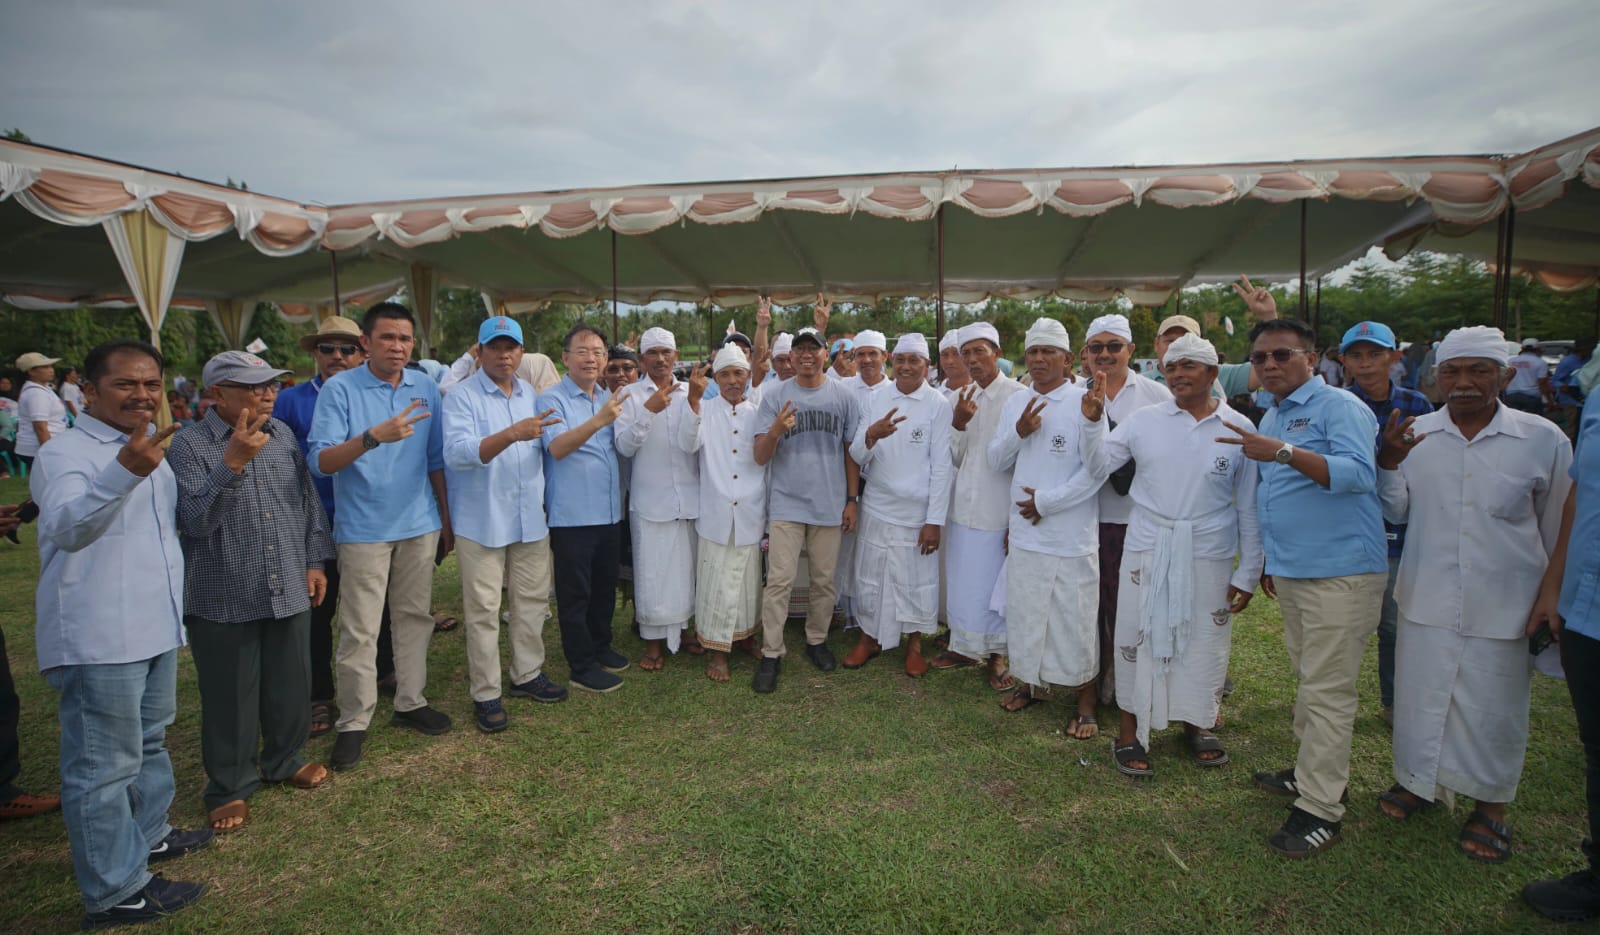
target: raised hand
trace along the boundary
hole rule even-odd
[[[792,402],[785,401],[776,416],[769,429],[769,434],[776,438],[781,438],[786,432],[794,427],[796,418],[796,408]]]
[[[479,359],[481,348],[480,343],[475,343],[468,347],[466,353],[475,361]]]
[[[414,424],[430,417],[432,413],[425,411],[412,415],[423,404],[421,400],[413,399],[407,407],[396,415],[372,427],[369,432],[379,443],[391,443],[411,437],[414,433]]]
[[[825,336],[827,332],[827,326],[831,316],[832,302],[824,297],[823,293],[818,293],[813,315],[813,323],[819,334]]]
[[[697,405],[702,398],[709,382],[706,365],[702,362],[695,365],[690,375],[687,392],[687,401],[698,410]]]
[[[1041,396],[1036,396],[1031,400],[1027,402],[1022,413],[1017,420],[1015,427],[1019,438],[1026,438],[1041,427],[1042,421],[1040,414],[1048,404],[1048,400]]]
[[[1234,432],[1235,436],[1214,438],[1215,442],[1242,446],[1243,453],[1250,459],[1263,462],[1273,462],[1276,454],[1285,444],[1280,440],[1241,428],[1231,423],[1224,422],[1225,427]]]
[[[623,398],[621,393],[611,395],[596,413],[593,418],[597,420],[600,427],[613,424],[620,414],[623,406]]]
[[[759,297],[756,318],[757,326],[769,326],[772,320],[771,303],[769,296],[764,295]]]
[[[1245,274],[1240,276],[1240,283],[1233,283],[1233,289],[1243,300],[1251,313],[1260,320],[1271,320],[1278,317],[1275,299],[1266,288],[1254,286]]]
[[[147,477],[161,464],[165,454],[164,442],[178,430],[179,425],[173,424],[147,437],[149,417],[142,414],[133,427],[128,440],[122,447],[117,456],[118,462],[136,476]]]
[[[1098,422],[1104,413],[1105,405],[1105,380],[1101,378],[1092,380],[1081,401],[1081,411],[1084,418],[1091,422]]]
[[[1042,518],[1037,509],[1035,498],[1036,489],[1024,485],[1021,490],[1027,495],[1026,499],[1015,502],[1022,517],[1029,520],[1033,525],[1037,525]]]
[[[974,382],[958,392],[952,415],[952,427],[958,431],[964,431],[977,411],[978,405],[975,398],[979,387]]]
[[[659,388],[644,401],[643,406],[651,413],[658,414],[664,411],[669,405],[671,395],[679,389],[681,385],[674,380]]]
[[[232,472],[242,474],[246,465],[256,456],[270,439],[270,435],[260,430],[271,417],[270,409],[257,418],[252,409],[246,408],[240,413],[223,453],[223,461]]]
[[[545,428],[563,421],[559,416],[552,416],[556,409],[550,408],[535,416],[520,420],[509,426],[507,430],[514,441],[528,441],[540,438]]]
[[[1415,434],[1412,428],[1416,417],[1406,417],[1402,420],[1402,412],[1396,408],[1390,414],[1383,428],[1380,441],[1380,450],[1378,456],[1378,466],[1387,470],[1396,470],[1406,458],[1414,446],[1426,437],[1427,433]]]
[[[903,416],[895,418],[897,407],[892,407],[883,417],[871,424],[868,428],[865,436],[869,447],[877,441],[892,435],[898,430],[899,423],[903,422],[909,417]]]

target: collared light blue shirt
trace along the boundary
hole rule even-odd
[[[309,454],[309,436],[320,391],[324,381],[320,374],[311,380],[288,387],[279,392],[274,405],[273,416],[288,425],[293,432],[303,455]],[[334,502],[334,488],[332,478],[313,472],[313,481],[330,522],[335,517]]]
[[[1583,410],[1575,455],[1569,474],[1575,484],[1576,510],[1568,544],[1567,561],[1563,573],[1559,610],[1566,628],[1593,639],[1600,639],[1600,402],[1600,393],[1590,394]]]
[[[531,385],[515,377],[509,398],[481,369],[457,384],[444,399],[444,449],[447,487],[454,534],[491,549],[541,540],[549,535],[544,513],[543,438],[514,442],[486,464],[478,457],[482,439],[504,430],[516,422],[537,416],[536,395]]]
[[[562,421],[545,429],[544,445],[545,499],[550,527],[570,527],[615,524],[621,520],[621,481],[612,425],[608,425],[596,432],[578,449],[558,461],[550,454],[550,446],[562,433],[582,425],[594,416],[612,395],[597,382],[592,396],[586,393],[567,375],[560,382],[539,395],[535,404],[537,411],[552,410]]]
[[[1265,574],[1296,578],[1326,578],[1388,571],[1387,547],[1380,503],[1376,493],[1375,417],[1370,408],[1355,395],[1328,385],[1320,376],[1315,376],[1268,410],[1260,425],[1260,433],[1323,456],[1328,463],[1329,487],[1325,489],[1287,464],[1259,463],[1258,511],[1266,558]]]
[[[182,645],[184,561],[178,535],[176,479],[165,460],[147,477],[139,477],[122,466],[116,458],[129,436],[84,412],[73,427],[41,447],[30,476],[30,492],[40,508],[39,537],[41,572],[36,593],[36,650],[41,671],[67,665],[120,664],[148,660]]]
[[[335,375],[323,385],[319,394],[308,443],[307,460],[314,476],[329,476],[320,469],[320,452],[361,435],[372,427],[402,412],[415,399],[423,403],[412,415],[426,411],[430,417],[415,424],[413,436],[365,452],[352,463],[332,476],[338,510],[334,520],[335,543],[397,542],[441,529],[440,515],[428,474],[444,468],[441,397],[435,381],[420,370],[402,369],[400,385],[394,386],[374,375],[367,364]]]

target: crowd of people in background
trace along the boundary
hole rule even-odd
[[[426,696],[435,568],[453,551],[460,574],[472,726],[494,734],[515,726],[507,697],[547,704],[623,688],[626,670],[659,671],[675,657],[707,655],[706,677],[725,684],[745,653],[754,693],[779,691],[791,617],[804,616],[802,655],[819,672],[868,669],[890,652],[908,677],[972,670],[1011,713],[1052,702],[1074,740],[1101,737],[1100,713],[1115,710],[1108,748],[1121,774],[1152,777],[1151,733],[1179,728],[1193,768],[1216,769],[1231,762],[1220,732],[1234,617],[1261,594],[1279,604],[1295,692],[1296,761],[1253,772],[1254,785],[1292,801],[1266,845],[1284,858],[1311,858],[1339,840],[1348,802],[1358,674],[1370,634],[1377,632],[1382,713],[1393,729],[1393,785],[1375,796],[1380,814],[1399,822],[1455,794],[1474,800],[1457,840],[1464,857],[1499,864],[1515,851],[1509,812],[1523,770],[1533,667],[1586,675],[1600,658],[1600,409],[1586,409],[1583,379],[1594,341],[1581,342],[1551,376],[1535,342],[1514,355],[1498,328],[1466,327],[1405,347],[1384,322],[1361,321],[1322,354],[1308,325],[1278,316],[1271,294],[1243,279],[1235,288],[1253,318],[1248,361],[1227,363],[1187,315],[1160,322],[1149,376],[1131,368],[1139,350],[1125,315],[1102,314],[1079,336],[1048,316],[1027,329],[1014,367],[995,327],[981,320],[936,337],[868,331],[829,338],[826,298],[805,327],[771,336],[772,308],[762,300],[753,338],[734,331],[703,360],[680,361],[676,335],[657,327],[622,345],[585,322],[563,335],[561,365],[525,347],[521,324],[501,315],[482,322],[477,343],[449,366],[414,362],[416,323],[406,306],[379,302],[358,322],[335,316],[302,341],[318,372],[302,384],[252,353],[227,350],[169,392],[160,351],[134,339],[99,345],[55,392],[56,358],[22,356],[13,456],[39,510],[38,663],[61,702],[61,797],[17,790],[16,693],[0,713],[0,818],[63,810],[87,926],[122,924],[176,912],[203,896],[204,884],[169,880],[148,870],[250,825],[249,797],[265,782],[310,790],[359,765],[385,693],[392,726],[439,736],[455,726]],[[1568,680],[1588,763],[1589,868],[1525,888],[1526,901],[1553,919],[1600,915],[1600,687]],[[207,827],[174,830],[166,816],[176,791],[164,734],[176,711],[176,653],[187,642],[199,684]],[[644,651],[630,660],[612,632],[621,587]],[[553,603],[569,685],[550,678],[543,635]],[[334,735],[324,763],[306,756],[309,737]],[[838,660],[826,643],[837,627],[857,631]],[[173,424],[154,427],[163,396]],[[26,518],[7,506],[0,527]]]

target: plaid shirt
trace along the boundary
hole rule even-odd
[[[186,561],[184,612],[223,624],[287,618],[310,608],[305,576],[308,569],[318,569],[336,557],[325,512],[291,427],[276,419],[269,419],[262,430],[272,437],[238,475],[223,464],[223,454],[233,429],[212,408],[202,421],[175,434],[166,459],[177,477],[179,533]]]
[[[1382,433],[1392,412],[1399,409],[1402,418],[1415,418],[1434,412],[1435,408],[1425,395],[1415,390],[1404,388],[1391,379],[1388,399],[1380,401],[1371,400],[1358,384],[1352,383],[1344,388],[1369,405],[1378,421],[1378,434],[1375,441],[1376,447],[1381,449]],[[1386,521],[1385,525],[1388,541],[1388,553],[1391,558],[1399,558],[1404,544],[1406,526],[1391,524]]]

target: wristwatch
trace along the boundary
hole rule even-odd
[[[380,444],[379,440],[375,438],[369,430],[363,432],[361,437],[362,441],[363,449],[369,451],[378,448]]]
[[[1292,459],[1295,449],[1291,444],[1286,443],[1274,453],[1274,461],[1278,463],[1287,465]]]
[[[858,502],[859,497],[852,495],[847,495],[847,503],[854,503]]]

